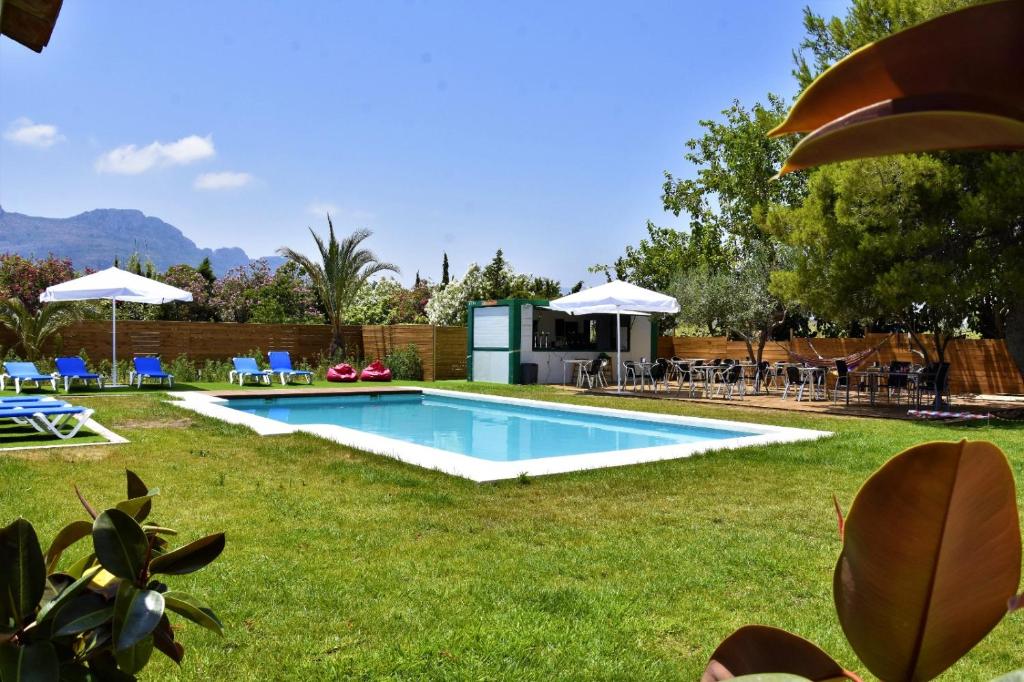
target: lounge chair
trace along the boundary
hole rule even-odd
[[[360,375],[360,380],[365,381],[390,382],[392,379],[392,373],[390,369],[384,366],[382,362],[378,359],[373,361],[370,365],[363,369]]]
[[[79,431],[90,419],[93,413],[92,409],[74,406],[58,401],[45,401],[41,400],[33,403],[27,403],[19,405],[6,405],[0,406],[0,419],[12,420],[17,423],[30,425],[39,432],[52,435],[62,440],[74,437]],[[69,429],[63,429],[64,425],[73,419],[76,423]]]
[[[82,381],[87,387],[89,381],[96,381],[98,388],[103,389],[103,380],[102,376],[96,373],[89,372],[87,367],[83,359],[77,356],[71,357],[63,357],[55,358],[55,364],[57,371],[54,378],[63,379],[65,392],[69,392],[71,384],[77,380]]]
[[[236,376],[240,386],[244,385],[245,378],[250,378],[255,379],[257,383],[262,382],[269,386],[271,384],[272,372],[268,370],[260,370],[254,357],[235,357],[233,360],[234,369],[229,372],[229,383],[234,383]]]
[[[166,379],[169,387],[173,387],[174,376],[163,371],[159,357],[135,357],[133,360],[134,369],[131,373],[129,379],[129,384],[136,383],[140,389],[145,379],[156,379],[160,385]]]
[[[20,393],[23,384],[30,381],[35,383],[38,388],[42,388],[42,382],[49,382],[53,390],[57,390],[56,378],[52,375],[41,374],[33,362],[4,362],[5,373],[0,376],[0,391],[5,389],[7,381],[13,380],[16,393]]]
[[[293,369],[289,353],[286,351],[272,351],[268,353],[268,357],[271,372],[278,375],[283,386],[290,381],[292,377],[305,377],[308,384],[311,384],[313,380],[313,373],[309,371]]]

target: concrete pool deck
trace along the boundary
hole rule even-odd
[[[215,393],[186,392],[170,393],[174,405],[230,423],[246,426],[262,436],[289,434],[303,432],[319,436],[342,445],[389,457],[418,466],[480,482],[513,479],[521,475],[538,476],[682,458],[717,450],[814,440],[829,436],[829,432],[753,423],[652,413],[426,388],[381,387],[372,389],[336,389],[314,390],[308,389],[257,391],[219,391]],[[385,393],[418,394],[536,408],[573,414],[625,418],[655,423],[714,428],[742,432],[738,437],[681,444],[509,461],[492,461],[331,424],[294,425],[230,408],[230,398],[271,398],[368,395]]]

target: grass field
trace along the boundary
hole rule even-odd
[[[84,397],[75,401],[97,409],[96,419],[132,441],[126,445],[0,454],[0,522],[22,515],[34,522],[45,545],[60,526],[83,515],[71,487],[76,482],[95,505],[110,505],[123,495],[123,470],[130,467],[160,491],[153,518],[182,531],[184,540],[225,529],[229,543],[223,557],[202,572],[167,581],[205,598],[226,624],[224,638],[187,624],[177,634],[188,650],[180,674],[162,657],[147,670],[145,679],[219,680],[424,679],[697,679],[716,644],[739,625],[753,621],[783,627],[812,639],[853,670],[865,671],[845,643],[831,602],[831,576],[839,546],[831,494],[847,506],[863,480],[889,456],[920,441],[965,438],[993,440],[1007,452],[1018,481],[1024,468],[1024,427],[1006,424],[953,427],[890,421],[836,418],[637,400],[570,396],[545,387],[493,387],[443,381],[441,387],[617,407],[753,421],[835,431],[829,440],[720,453],[688,459],[481,486],[302,435],[264,437],[166,405],[157,391],[129,397]],[[977,649],[944,676],[948,679],[986,679],[1021,666],[1022,615],[1008,617]]]

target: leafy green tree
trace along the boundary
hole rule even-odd
[[[319,260],[315,260],[288,247],[278,248],[278,253],[299,266],[310,280],[329,321],[332,327],[332,343],[329,351],[332,355],[343,348],[342,329],[345,311],[365,282],[375,275],[384,272],[399,272],[398,266],[380,261],[373,252],[362,247],[362,243],[373,234],[368,230],[358,230],[340,241],[336,238],[332,222],[328,215],[329,232],[327,240],[310,229],[318,250]]]
[[[932,157],[921,155],[868,159],[823,167],[811,176],[807,200],[799,207],[777,208],[769,220],[775,232],[788,240],[800,255],[791,270],[775,273],[773,290],[802,306],[837,321],[868,321],[881,318],[897,320],[911,333],[928,359],[930,352],[919,333],[932,332],[934,355],[942,362],[948,342],[961,332],[971,294],[988,285],[987,259],[979,257],[975,237],[958,222],[963,179],[957,168]]]
[[[213,270],[212,264],[208,256],[204,258],[196,269],[196,270],[206,281],[208,286],[211,287],[217,278]]]
[[[933,300],[929,306],[899,315],[903,324],[949,329],[960,313],[976,331],[996,337],[1005,335],[1008,347],[1024,375],[1024,255],[1021,250],[1024,237],[1021,179],[1024,175],[1024,153],[939,153],[927,156],[947,170],[931,174],[938,181],[952,176],[960,183],[956,206],[947,206],[945,229],[949,245],[958,245],[962,250],[948,252],[963,267],[958,279],[949,281],[944,303]],[[805,9],[804,23],[807,35],[794,55],[796,79],[804,88],[824,69],[863,45],[940,14],[977,3],[979,0],[853,0],[845,17],[825,18]],[[909,244],[911,252],[920,244],[930,242],[930,228],[918,228],[918,206],[890,205],[889,226],[900,233],[901,244]],[[921,304],[919,285],[911,277],[886,283],[891,288],[906,283],[905,305]],[[893,182],[909,181],[913,186],[894,191],[903,196],[912,196],[924,180],[918,173],[900,174],[891,174]],[[839,206],[859,198],[839,193],[836,198]],[[839,188],[853,187],[854,183],[844,182]],[[839,253],[836,258],[850,257],[850,253]],[[795,174],[812,177],[817,172]]]
[[[396,314],[395,303],[403,290],[402,286],[396,279],[385,277],[377,280],[366,282],[359,290],[357,295],[346,309],[344,315],[345,324],[358,325],[384,325],[393,323]]]
[[[765,231],[767,214],[772,207],[798,205],[806,190],[806,180],[797,173],[773,181],[776,171],[791,149],[792,141],[768,138],[767,133],[781,121],[787,110],[781,98],[768,94],[767,105],[758,103],[748,110],[736,101],[722,112],[723,120],[701,120],[704,134],[688,141],[686,159],[698,169],[693,179],[678,179],[666,172],[663,199],[665,208],[677,215],[684,213],[689,217],[691,258],[675,271],[675,282],[692,280],[691,285],[716,296],[723,281],[731,281],[734,288],[733,303],[744,302],[745,308],[719,318],[712,324],[741,336],[746,340],[751,357],[760,363],[765,345],[786,318],[787,303],[769,290],[772,272],[779,267],[785,254],[777,239]],[[707,314],[689,316],[691,323],[707,325]],[[687,273],[697,267],[691,277]]]
[[[511,280],[513,274],[511,268],[504,257],[502,249],[498,248],[494,257],[483,270],[483,275],[485,291],[488,298],[498,299],[507,298],[512,294]]]
[[[610,268],[606,265],[596,265],[589,268],[590,272],[603,272],[608,280],[617,279],[630,282],[639,286],[658,291],[666,291],[680,272],[694,265],[688,234],[669,228],[659,227],[649,220],[646,226],[648,237],[640,240],[637,246],[627,245],[624,256],[618,258]]]

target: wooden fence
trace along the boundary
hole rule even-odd
[[[327,352],[331,339],[331,328],[325,325],[277,324],[248,324],[159,321],[125,321],[117,323],[119,358],[129,358],[136,354],[156,354],[169,359],[185,354],[195,361],[210,359],[224,359],[254,351],[287,350],[295,357],[312,359]],[[466,375],[466,329],[462,327],[441,327],[408,324],[385,326],[376,325],[348,326],[343,329],[343,340],[348,356],[370,360],[387,355],[391,351],[411,344],[416,347],[422,362],[425,380],[444,379],[464,379]],[[84,349],[91,359],[109,358],[111,354],[111,325],[105,321],[80,321],[65,329],[60,352],[72,354]],[[0,346],[9,347],[14,341],[13,334],[4,330],[0,335]]]
[[[953,393],[994,394],[1024,394],[1024,379],[1010,355],[1003,340],[980,339],[961,339],[951,342],[946,351],[946,358],[950,363],[950,386]],[[811,339],[795,338],[786,342],[769,342],[764,349],[763,359],[772,362],[790,360],[790,351],[803,356],[816,357],[815,351],[825,358],[843,357],[880,345],[877,354],[868,360],[886,364],[893,360],[921,362],[920,356],[911,352],[906,334],[870,334],[862,338],[823,338]],[[724,337],[659,337],[658,354],[663,357],[726,358],[746,358],[748,353],[743,341],[731,341]]]

